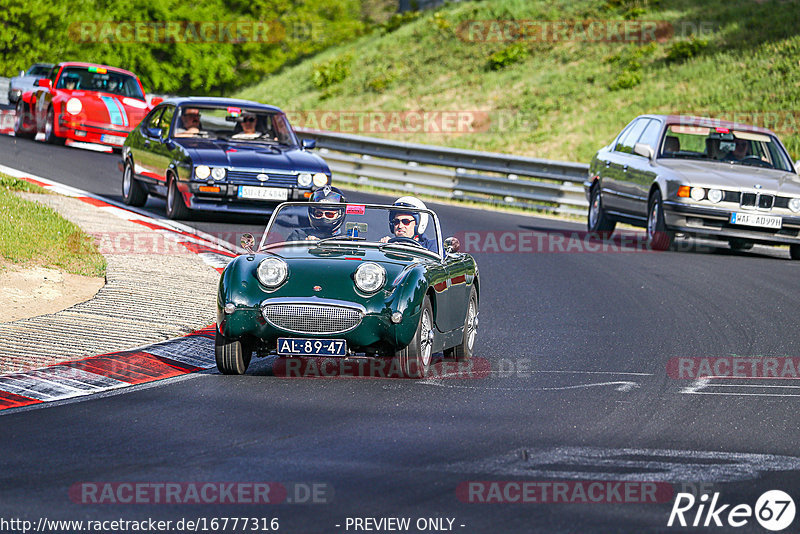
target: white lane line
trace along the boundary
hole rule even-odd
[[[561,391],[577,389],[585,389],[594,387],[617,386],[615,389],[622,392],[628,392],[641,386],[637,382],[627,381],[617,381],[594,383],[555,387],[536,387],[532,388],[522,387],[485,387],[443,383],[440,378],[429,380],[424,380],[417,382],[420,384],[459,389],[475,389],[505,391]]]

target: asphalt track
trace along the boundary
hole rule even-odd
[[[582,224],[434,204],[447,233],[477,240],[482,286],[477,354],[492,370],[475,378],[439,378],[420,381],[388,379],[288,379],[274,376],[271,361],[256,360],[244,377],[221,376],[214,370],[39,409],[9,411],[0,416],[0,518],[87,520],[241,517],[279,518],[282,532],[356,532],[353,518],[411,517],[412,533],[418,518],[451,518],[453,532],[666,531],[668,518],[677,492],[693,488],[720,495],[720,503],[753,505],[765,490],[778,489],[800,499],[797,410],[800,385],[793,379],[675,379],[676,358],[749,357],[795,357],[800,351],[798,324],[800,263],[790,261],[786,250],[757,247],[753,252],[735,253],[716,247],[693,247],[686,251],[657,253],[641,250],[633,238],[611,242],[604,252],[592,252],[580,235]],[[278,482],[291,489],[288,499],[276,504],[90,504],[70,496],[70,487],[82,483],[175,483]],[[463,488],[471,481],[557,481],[654,481],[671,491],[661,502],[583,503],[572,493],[568,503],[473,503]],[[116,156],[0,136],[0,163],[119,200],[120,178]],[[260,220],[204,215],[186,224],[220,235],[260,230]],[[314,505],[304,501],[302,489],[317,482],[325,491]],[[532,233],[540,240],[514,246],[509,237]],[[740,531],[766,532],[752,517]],[[163,202],[150,200],[145,209],[162,216]],[[353,193],[350,200],[378,199],[369,195]],[[693,521],[697,506],[685,517]]]

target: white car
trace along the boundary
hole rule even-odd
[[[54,64],[47,63],[35,63],[26,71],[20,71],[20,75],[10,79],[8,94],[8,99],[9,103],[14,104],[18,101],[21,95],[25,92],[34,89],[34,81],[48,76]]]

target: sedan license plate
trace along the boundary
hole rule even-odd
[[[288,200],[288,189],[280,188],[274,188],[254,186],[239,186],[238,191],[238,197],[245,199],[267,200],[284,201]]]
[[[346,341],[338,339],[311,339],[289,338],[278,338],[277,343],[277,351],[279,355],[288,356],[340,356],[342,357],[346,355]]]
[[[782,226],[782,218],[779,216],[770,216],[757,214],[741,213],[733,212],[730,219],[731,224],[751,226],[776,229],[780,229]]]
[[[118,146],[122,146],[124,144],[125,138],[120,136],[104,134],[100,136],[102,142]]]

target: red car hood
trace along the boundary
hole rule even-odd
[[[63,91],[64,103],[62,113],[66,112],[66,102],[73,97],[81,101],[82,109],[79,115],[86,123],[99,123],[111,125],[115,129],[130,131],[141,121],[151,108],[145,101],[134,98],[106,93],[76,90],[72,91]]]

